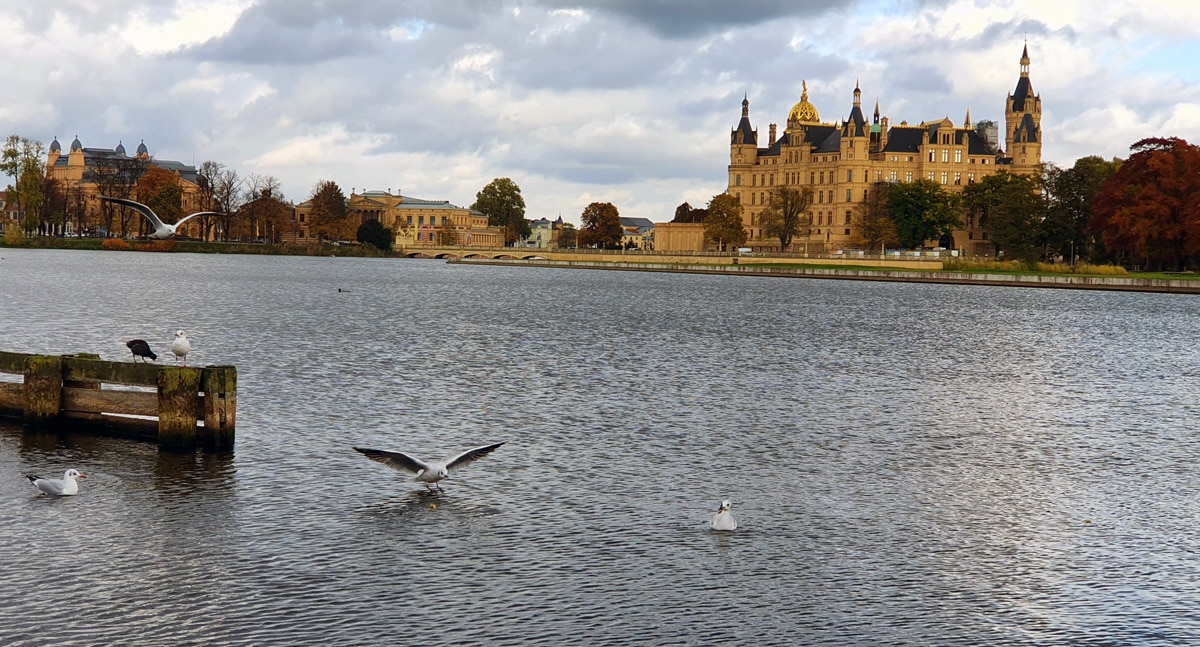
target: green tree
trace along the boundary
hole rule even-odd
[[[1008,258],[1032,263],[1036,261],[1040,253],[1041,223],[1045,215],[1045,206],[1040,190],[1040,182],[1037,178],[1000,171],[966,187],[963,192],[963,202],[967,210],[978,218],[979,225],[988,230],[997,250]]]
[[[349,216],[345,195],[337,184],[330,180],[320,180],[315,186],[309,199],[312,205],[309,215],[309,229],[322,240],[345,240],[353,237],[357,229]]]
[[[707,207],[708,214],[704,221],[704,236],[706,241],[712,241],[716,243],[718,251],[724,251],[730,247],[738,247],[744,244],[748,237],[743,221],[743,209],[740,200],[727,193],[722,193],[712,198]]]
[[[23,224],[26,233],[32,233],[39,225],[41,208],[45,200],[44,183],[45,174],[43,163],[45,150],[40,142],[15,135],[8,136],[0,156],[0,170],[14,179],[15,196],[18,207],[26,212],[26,220]]]
[[[371,219],[365,221],[358,228],[356,234],[356,239],[360,242],[370,245],[382,251],[389,252],[392,250],[395,236],[393,231],[387,228],[377,220]]]
[[[558,235],[556,245],[561,249],[575,248],[578,244],[578,231],[572,223],[563,223]]]
[[[798,189],[778,184],[768,195],[768,204],[758,217],[764,236],[778,238],[780,242],[780,251],[787,252],[794,237],[798,235],[808,235],[812,222],[811,215],[808,210],[814,199],[814,191],[808,187]]]
[[[19,198],[18,204],[25,210],[25,218],[23,226],[28,236],[39,227],[41,209],[44,202],[43,185],[44,176],[42,170],[36,166],[27,165],[23,169],[19,178],[16,192]]]
[[[531,229],[525,217],[525,204],[518,185],[508,177],[495,179],[477,193],[475,202],[470,208],[487,215],[489,226],[499,226],[505,228],[505,246],[530,237]]]
[[[1073,262],[1078,257],[1091,258],[1095,244],[1095,236],[1088,230],[1093,213],[1092,204],[1104,182],[1115,173],[1122,163],[1117,157],[1109,161],[1097,156],[1089,156],[1078,159],[1072,168],[1063,169],[1051,164],[1046,164],[1043,169],[1043,183],[1048,201],[1046,217],[1042,224],[1043,241],[1049,253],[1059,255]]]
[[[584,209],[581,215],[582,228],[578,235],[579,245],[585,247],[595,246],[604,249],[614,249],[619,247],[623,233],[618,210],[613,204],[606,202],[593,202]]]
[[[1143,262],[1149,268],[1179,268],[1200,264],[1200,148],[1178,138],[1154,138],[1137,141],[1130,149],[1134,152],[1102,186],[1093,204],[1094,214],[1091,224],[1109,250],[1125,255],[1132,262]]]
[[[888,185],[886,200],[901,245],[910,248],[922,248],[926,241],[936,241],[962,226],[958,197],[948,193],[932,180],[922,179],[914,182],[894,183]]]
[[[866,200],[858,204],[853,215],[852,223],[857,243],[867,250],[883,252],[887,245],[895,245],[899,243],[896,226],[890,215],[887,202],[888,184],[878,184],[868,192]]]

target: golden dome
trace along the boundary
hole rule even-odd
[[[807,87],[806,81],[802,81],[803,90],[801,100],[792,107],[788,119],[789,123],[795,122],[806,123],[819,123],[819,115],[815,106],[808,101]]]

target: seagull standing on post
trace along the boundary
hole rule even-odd
[[[131,208],[145,216],[156,230],[148,236],[154,239],[168,239],[175,236],[178,228],[188,220],[197,216],[212,215],[224,215],[216,212],[197,212],[184,217],[174,224],[165,224],[151,208],[146,205],[128,199],[100,196],[100,200],[119,204]]]
[[[182,329],[175,332],[175,338],[171,346],[171,350],[176,357],[176,364],[181,357],[186,368],[186,357],[190,350],[190,342]]]

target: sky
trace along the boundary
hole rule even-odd
[[[743,97],[764,143],[771,122],[783,127],[804,81],[823,122],[835,122],[848,116],[857,82],[868,116],[876,103],[893,124],[941,118],[1003,121],[1005,99],[1018,83],[1022,47],[1029,46],[1032,86],[1043,100],[1043,160],[1068,168],[1081,156],[1126,157],[1131,144],[1143,138],[1173,136],[1200,144],[1200,3],[1190,0],[1148,3],[1102,0],[1009,1],[961,0],[58,0],[0,3],[0,137],[15,134],[49,144],[56,136],[65,151],[77,135],[84,147],[133,149],[143,140],[154,157],[197,165],[212,159],[240,173],[275,176],[289,201],[302,202],[320,180],[335,180],[344,191],[385,190],[467,206],[493,178],[509,177],[522,189],[528,219],[560,217],[575,224],[588,203],[612,202],[622,215],[669,222],[680,203],[701,207],[726,187],[730,132],[740,119]]]

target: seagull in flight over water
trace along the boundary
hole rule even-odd
[[[151,208],[146,205],[128,199],[100,196],[101,200],[115,203],[131,208],[145,216],[156,230],[148,236],[154,239],[168,239],[174,237],[178,228],[188,220],[197,216],[212,215],[225,215],[215,212],[197,212],[184,217],[174,224],[165,224]]]
[[[415,474],[414,480],[424,483],[428,491],[445,492],[437,482],[449,478],[449,470],[461,467],[490,453],[507,441],[470,449],[439,462],[427,463],[405,453],[355,447],[352,448],[373,460],[398,471]]]

